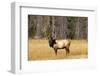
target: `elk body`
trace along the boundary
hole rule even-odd
[[[52,38],[54,37],[50,37],[49,40],[49,46],[53,48],[55,52],[56,56],[57,54],[57,50],[60,49],[65,49],[66,53],[67,56],[67,51],[69,54],[70,50],[69,49],[71,41],[69,40],[57,40]]]

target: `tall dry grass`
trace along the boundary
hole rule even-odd
[[[56,56],[54,51],[53,48],[50,48],[47,40],[43,39],[45,40],[37,39],[29,39],[29,42],[28,47],[29,45],[28,50],[28,60],[45,60],[60,59],[74,59],[87,58],[88,56],[88,48],[87,41],[85,40],[71,40],[70,52],[67,56],[66,53],[65,49],[59,49],[57,53],[57,56]]]

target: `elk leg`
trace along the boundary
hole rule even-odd
[[[70,52],[69,48],[67,49],[68,53]]]
[[[66,52],[66,56],[68,51],[68,54],[70,52],[69,48],[65,48]]]
[[[57,56],[57,50],[58,49],[54,48],[55,53]]]

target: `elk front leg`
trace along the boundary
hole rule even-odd
[[[55,48],[54,47],[55,55],[57,55],[57,49]]]

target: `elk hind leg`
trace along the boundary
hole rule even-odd
[[[66,56],[67,54],[68,53],[70,52],[69,48],[65,48],[66,52]]]

